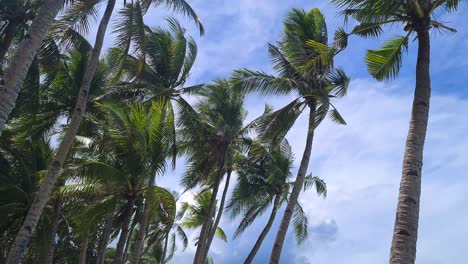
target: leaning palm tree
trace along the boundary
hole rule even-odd
[[[108,0],[106,8],[97,30],[95,44],[89,58],[81,84],[80,88],[68,129],[60,143],[59,147],[38,193],[35,197],[29,213],[24,222],[10,251],[7,263],[14,263],[18,262],[25,249],[38,221],[44,207],[49,198],[51,190],[55,183],[73,143],[76,135],[80,126],[81,120],[85,112],[88,99],[89,90],[93,76],[96,70],[101,52],[106,31],[117,0]],[[101,1],[78,1],[74,6],[65,16],[66,22],[70,24],[81,24],[88,25],[87,15],[92,14],[96,14],[96,5]],[[194,20],[202,29],[200,21],[191,7],[183,0],[170,0],[166,1],[154,0],[142,1],[142,7],[149,8],[151,4],[158,5],[164,5],[176,11],[181,12]],[[2,103],[0,110],[0,129],[2,129],[8,114],[14,106],[8,103],[5,111]],[[139,19],[142,21],[143,11]]]
[[[405,35],[391,38],[378,50],[368,50],[365,59],[370,74],[378,80],[386,80],[394,78],[398,75],[402,62],[402,55],[408,49],[409,41],[413,36],[418,42],[418,52],[416,68],[416,83],[409,129],[406,142],[401,181],[389,263],[415,263],[418,228],[423,157],[423,149],[426,135],[428,120],[431,88],[430,73],[430,29],[456,31],[436,20],[436,13],[441,9],[451,12],[456,11],[461,1],[455,0],[446,1],[442,0],[431,1],[425,0],[405,1],[401,0],[379,1],[345,0],[331,0],[335,4],[346,9],[341,13],[354,18],[360,23],[350,33],[365,37],[379,37],[383,32],[384,25],[400,25],[404,27]],[[342,38],[346,44],[348,34],[342,34]]]
[[[189,167],[182,183],[188,190],[200,185],[212,190],[211,202],[207,211],[208,215],[204,218],[204,222],[201,229],[194,263],[204,263],[223,211],[230,180],[233,154],[242,150],[248,140],[247,135],[251,126],[243,126],[246,114],[243,106],[244,94],[231,88],[230,84],[225,80],[218,80],[213,84],[198,89],[197,93],[201,98],[194,109],[183,101],[180,101],[179,129],[180,141],[179,145],[182,152],[188,156]],[[226,176],[224,189],[217,214],[214,209],[216,198],[224,175]]]
[[[247,92],[259,92],[263,94],[297,94],[297,98],[283,108],[262,117],[256,122],[261,141],[268,141],[278,144],[285,136],[304,109],[308,108],[309,114],[307,134],[304,151],[293,189],[290,197],[276,237],[270,260],[271,263],[278,263],[286,233],[305,179],[311,154],[314,130],[329,112],[332,120],[340,124],[345,124],[343,119],[331,102],[331,98],[341,97],[345,95],[349,81],[342,69],[333,67],[333,57],[342,50],[336,45],[328,46],[328,38],[327,29],[324,17],[318,9],[313,9],[307,13],[303,10],[293,9],[289,14],[284,23],[284,31],[277,45],[268,44],[269,53],[273,67],[278,72],[276,76],[256,71],[244,69],[235,71],[233,81],[237,86]]]
[[[291,170],[293,166],[293,155],[290,147],[285,139],[281,145],[273,148],[255,141],[250,148],[248,157],[240,159],[237,163],[236,170],[238,177],[238,181],[233,191],[229,205],[227,207],[231,211],[233,218],[242,214],[242,219],[233,237],[235,237],[242,233],[272,205],[272,209],[266,225],[263,229],[244,263],[252,263],[253,260],[265,238],[269,232],[279,210],[284,202],[288,200],[290,190],[293,185]],[[301,206],[297,202],[293,215],[294,219],[293,221],[296,240],[298,244],[302,243],[307,237],[308,220]],[[310,175],[305,177],[304,186],[304,191],[315,184],[318,195],[326,196],[326,185],[321,179]]]
[[[0,135],[3,130],[9,115],[13,109],[21,86],[27,74],[28,70],[34,59],[36,54],[40,47],[42,42],[46,35],[48,29],[54,20],[55,17],[64,4],[64,0],[47,0],[42,3],[25,36],[19,44],[3,77],[0,84],[0,98],[1,102],[0,107]],[[7,3],[2,3],[2,6],[7,6]],[[4,55],[0,58],[2,61]],[[0,60],[0,64],[4,63]]]

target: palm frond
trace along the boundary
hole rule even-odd
[[[259,138],[263,141],[270,142],[275,145],[281,142],[297,119],[302,112],[305,107],[305,102],[301,101],[300,99],[296,99],[284,107],[276,111],[258,118],[253,122],[256,126],[256,130],[259,135]]]
[[[297,244],[301,244],[307,239],[308,235],[308,219],[303,209],[300,204],[296,204],[293,214],[293,223],[295,236]]]
[[[401,36],[395,37],[386,42],[379,50],[368,50],[365,59],[369,73],[378,80],[383,80],[388,79],[395,78],[399,71],[402,63],[402,53],[407,50],[408,44],[408,39],[411,32],[410,32],[405,36]]]
[[[217,227],[215,232],[215,236],[216,236],[221,239],[225,242],[227,242],[227,237],[224,231],[219,227]]]

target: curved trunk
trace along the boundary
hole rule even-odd
[[[142,249],[148,223],[149,216],[150,210],[150,206],[146,203],[143,213],[142,217],[139,224],[140,228],[139,228],[138,232],[133,249],[131,263],[138,264],[140,259]]]
[[[204,258],[203,256],[202,263],[205,263],[207,258],[208,252],[215,234],[217,228],[219,224],[222,214],[224,210],[224,206],[230,182],[231,170],[227,171],[226,181],[222,196],[216,217],[215,221],[209,232],[209,236],[207,239],[207,243],[205,247]]]
[[[220,179],[222,175],[225,162],[225,154],[221,160],[219,165],[216,177],[213,184],[213,188],[211,200],[209,205],[207,209],[208,214],[206,217],[201,229],[196,252],[194,260],[194,264],[204,264],[201,259],[204,257],[204,253],[207,241],[208,234],[212,225],[215,203],[216,205],[216,198],[219,188],[220,183]]]
[[[4,37],[2,42],[0,46],[0,75],[3,71],[3,65],[7,51],[11,45],[12,41],[15,36],[17,26],[17,22],[15,21],[10,21],[5,29]]]
[[[54,203],[54,210],[51,223],[50,231],[50,235],[49,235],[46,247],[47,247],[47,254],[45,259],[45,263],[48,264],[52,264],[53,262],[54,253],[55,245],[55,236],[56,236],[59,219],[61,212],[62,204],[62,200],[61,198],[57,198]]]
[[[100,245],[99,244],[98,255],[97,264],[104,264],[105,259],[105,255],[107,248],[108,242],[109,240],[112,227],[113,214],[111,214],[106,221],[102,235],[102,239]]]
[[[4,78],[4,82],[0,84],[0,134],[1,134],[9,115],[13,109],[21,86],[27,74],[29,68],[49,28],[64,2],[64,0],[46,0],[41,6],[29,29],[17,48],[5,73]],[[14,261],[19,260],[19,257],[15,257]],[[20,254],[23,252],[22,252],[16,252]]]
[[[314,101],[309,105],[310,111],[308,126],[308,131],[307,135],[305,148],[295,182],[280,225],[276,236],[272,252],[270,258],[270,264],[278,264],[280,259],[282,247],[284,242],[294,209],[297,203],[298,198],[302,188],[307,171],[311,154],[314,134],[315,119],[316,113],[316,102]]]
[[[15,264],[19,262],[33,233],[45,205],[49,199],[49,195],[53,187],[62,168],[64,162],[73,143],[86,107],[87,99],[91,82],[99,61],[99,57],[101,51],[106,30],[115,5],[115,0],[109,0],[104,14],[102,18],[97,32],[95,44],[83,78],[73,115],[67,131],[59,146],[57,151],[37,194],[36,195],[30,209],[10,251],[7,262],[9,264]],[[2,115],[4,103],[0,104],[0,129],[3,128],[4,122]],[[3,101],[1,93],[0,98]]]
[[[86,260],[87,250],[89,242],[89,235],[87,234],[86,233],[85,238],[84,236],[80,245],[80,251],[79,260],[79,264],[86,264]]]
[[[278,209],[280,205],[281,195],[277,194],[274,199],[273,208],[268,221],[266,225],[262,231],[255,244],[244,263],[244,264],[248,264],[252,263],[253,260],[261,246],[266,236],[270,230],[276,216]]]
[[[133,197],[129,198],[124,217],[120,235],[119,240],[117,244],[116,250],[116,254],[114,260],[114,264],[122,264],[124,261],[124,253],[125,245],[127,241],[127,238],[129,234],[129,231],[131,220],[133,213],[133,208],[135,201]]]
[[[430,99],[431,87],[429,70],[430,58],[430,45],[429,32],[426,30],[418,33],[418,56],[416,70],[416,85],[409,129],[405,149],[399,195],[390,256],[390,263],[395,264],[411,264],[415,262],[420,200],[421,188],[421,177],[423,161],[423,149],[425,140],[428,121]]]

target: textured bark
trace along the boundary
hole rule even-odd
[[[226,181],[222,196],[216,217],[215,221],[209,232],[209,236],[207,239],[207,243],[205,247],[204,254],[204,256],[201,263],[205,263],[207,258],[208,252],[210,248],[211,244],[216,232],[216,230],[219,224],[222,214],[224,210],[224,206],[229,186],[231,174],[230,170],[227,171]]]
[[[133,197],[129,199],[126,208],[125,214],[118,243],[117,242],[116,253],[114,260],[114,264],[122,264],[124,261],[124,252],[125,246],[129,232],[131,220],[133,213],[133,209],[135,201]]]
[[[429,68],[430,62],[430,41],[428,29],[418,32],[418,56],[416,70],[416,85],[409,129],[405,148],[398,202],[389,263],[394,264],[414,264],[416,257],[416,249],[418,230],[419,213],[421,189],[421,182],[423,159],[423,149],[426,135],[428,120],[431,88]]]
[[[131,263],[136,264],[138,264],[140,259],[141,254],[144,240],[148,223],[149,216],[150,210],[150,206],[146,203],[143,213],[142,217],[140,220],[138,233],[134,244]]]
[[[43,209],[49,198],[49,195],[55,183],[73,143],[77,132],[79,128],[82,117],[85,111],[90,85],[99,61],[99,57],[101,51],[106,30],[115,5],[115,0],[109,0],[97,32],[95,45],[89,60],[82,82],[73,115],[67,131],[63,139],[60,144],[51,164],[37,194],[34,199],[30,209],[10,251],[7,262],[9,264],[15,264],[19,263],[21,257],[33,233]],[[3,126],[0,119],[0,128]]]
[[[100,243],[98,251],[98,255],[97,264],[104,264],[105,259],[105,255],[107,248],[107,247],[109,240],[112,227],[113,214],[110,214],[110,215],[106,221],[102,235],[102,239]]]
[[[277,194],[275,197],[273,204],[273,208],[268,221],[266,225],[262,231],[255,244],[244,263],[245,264],[249,264],[251,263],[258,252],[266,236],[269,232],[274,221],[278,210],[280,205],[281,195]]]
[[[201,229],[196,252],[194,260],[194,264],[204,264],[201,259],[204,257],[204,253],[207,241],[207,238],[209,234],[210,228],[212,226],[214,209],[216,202],[216,198],[219,188],[220,183],[220,179],[222,175],[225,162],[225,154],[220,162],[215,180],[214,179],[212,195],[209,205],[207,209],[208,214],[203,224]]]
[[[3,70],[3,66],[6,54],[15,36],[16,31],[17,27],[17,22],[13,20],[14,21],[10,21],[5,29],[4,37],[2,42],[0,46],[0,72],[1,74]]]
[[[55,247],[55,238],[57,231],[58,224],[61,212],[62,204],[62,200],[61,198],[57,198],[54,202],[54,210],[52,218],[50,230],[50,234],[47,243],[47,252],[45,260],[45,264],[52,264],[53,262],[54,253]]]
[[[304,182],[308,167],[311,154],[314,134],[314,125],[316,113],[315,110],[316,106],[316,102],[311,102],[309,106],[310,110],[308,129],[305,148],[295,182],[281,222],[276,236],[272,252],[270,258],[270,264],[278,264],[280,259],[282,249],[284,241],[291,219],[295,207]]]
[[[41,6],[29,29],[17,48],[5,73],[3,83],[0,83],[0,134],[2,132],[9,115],[13,109],[21,86],[27,74],[29,68],[42,42],[46,35],[47,31],[63,4],[64,0],[46,0]],[[15,259],[19,261],[19,258]]]
[[[86,260],[87,250],[89,242],[89,236],[87,233],[82,239],[80,246],[79,263],[80,264],[86,264]]]

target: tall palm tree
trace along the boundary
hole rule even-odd
[[[129,233],[133,216],[135,212],[134,208],[137,203],[143,204],[144,212],[139,219],[145,219],[139,228],[138,236],[144,239],[144,231],[148,220],[160,207],[162,201],[167,202],[163,210],[168,214],[172,211],[175,217],[175,201],[172,195],[162,188],[153,185],[155,176],[164,172],[173,136],[171,127],[172,120],[168,118],[163,107],[155,102],[148,108],[140,104],[129,106],[120,106],[108,104],[101,106],[105,118],[98,122],[101,126],[100,135],[95,140],[94,152],[100,153],[97,159],[79,162],[74,170],[78,172],[77,176],[86,179],[85,185],[70,185],[64,186],[65,190],[98,190],[102,188],[102,196],[110,198],[109,206],[115,207],[116,202],[121,203],[120,215],[122,225],[115,258],[115,263],[122,263],[125,246]]]
[[[345,96],[349,80],[342,69],[333,67],[333,57],[343,49],[335,44],[328,46],[328,38],[327,29],[324,17],[318,9],[313,9],[308,12],[298,9],[293,9],[288,15],[284,23],[284,32],[278,42],[278,47],[269,43],[268,48],[273,68],[277,72],[276,76],[256,71],[244,69],[235,71],[233,81],[237,86],[247,92],[259,92],[263,94],[296,94],[298,97],[281,109],[266,115],[258,120],[258,131],[260,135],[260,139],[277,143],[281,142],[300,114],[308,107],[309,117],[305,147],[293,189],[284,213],[275,241],[270,260],[271,263],[278,263],[286,233],[305,179],[311,154],[314,130],[329,112],[332,120],[340,124],[345,124],[343,119],[331,102],[331,98]]]
[[[25,249],[44,207],[49,197],[50,192],[54,184],[77,134],[83,115],[86,109],[90,85],[98,63],[106,30],[115,6],[116,0],[108,0],[107,5],[97,31],[96,36],[95,44],[90,56],[83,78],[71,120],[66,133],[58,148],[57,152],[38,193],[35,198],[30,210],[10,252],[7,263],[17,263]],[[82,5],[77,4],[70,10],[65,18],[69,19],[69,23],[88,24],[86,19],[89,14],[96,14],[95,6],[101,1],[94,1],[90,2],[84,1],[80,3]],[[202,29],[200,21],[191,7],[183,0],[160,1],[158,0],[149,1],[143,1],[142,6],[148,7],[152,4],[158,5],[162,4],[176,11],[181,12],[194,19],[197,24]],[[0,130],[4,125],[3,117],[6,121],[7,116],[2,115],[4,111],[8,115],[11,110],[5,111],[0,109]],[[14,108],[11,103],[8,108]]]
[[[346,9],[341,13],[354,18],[360,23],[350,33],[365,37],[378,37],[384,32],[383,27],[387,25],[401,25],[406,33],[402,36],[394,37],[384,43],[380,50],[368,50],[365,59],[369,73],[378,80],[386,80],[394,78],[398,75],[401,66],[403,53],[408,49],[409,41],[414,35],[418,42],[418,52],[416,68],[416,83],[409,129],[405,149],[399,195],[390,256],[390,263],[415,263],[418,228],[423,158],[423,153],[428,121],[431,89],[430,72],[430,29],[456,31],[436,20],[436,12],[443,9],[449,12],[456,11],[461,1],[425,0],[406,1],[400,0],[380,1],[342,0],[331,0],[335,4]],[[348,34],[343,34],[345,42]]]
[[[155,100],[163,100],[168,110],[170,115],[174,116],[174,102],[186,101],[181,95],[192,94],[202,87],[203,84],[194,85],[187,87],[185,85],[195,61],[197,53],[197,46],[193,38],[184,36],[186,31],[175,18],[165,19],[168,23],[168,30],[162,27],[151,29],[147,27],[142,38],[141,43],[132,54],[127,54],[129,46],[125,44],[128,20],[128,18],[120,23],[116,29],[120,36],[118,38],[120,46],[125,48],[113,48],[110,53],[109,60],[116,70],[114,79],[118,81],[107,95],[117,95],[136,100],[141,100],[150,103]]]
[[[236,170],[238,175],[238,181],[233,191],[230,202],[227,208],[231,211],[233,218],[242,214],[242,219],[234,235],[235,237],[244,232],[247,227],[266,211],[268,207],[272,204],[272,209],[267,223],[262,231],[244,263],[252,263],[253,260],[265,238],[269,232],[276,216],[277,212],[284,202],[288,200],[290,190],[294,183],[291,179],[292,178],[291,171],[293,164],[293,155],[290,147],[287,141],[283,141],[280,146],[272,148],[258,142],[254,142],[250,148],[248,157],[244,158],[237,162]],[[294,229],[297,242],[299,244],[307,238],[308,220],[298,202],[294,211]],[[320,179],[310,175],[305,178],[304,185],[304,191],[315,184],[318,195],[326,196],[326,184]]]
[[[0,74],[3,74],[3,65],[7,54],[11,47],[13,47],[17,41],[19,42],[25,34],[28,26],[32,21],[37,13],[38,9],[42,4],[38,1],[15,1],[1,0],[0,3],[0,68]]]
[[[0,99],[2,103],[0,105],[0,133],[1,135],[9,115],[13,109],[21,86],[27,74],[29,68],[33,61],[36,54],[40,47],[42,42],[46,35],[48,29],[54,20],[55,17],[63,5],[64,0],[45,0],[42,4],[34,18],[25,36],[20,43],[15,52],[0,84]]]
[[[212,190],[211,202],[207,209],[208,215],[204,219],[204,223],[201,230],[194,263],[204,263],[212,240],[223,211],[230,179],[232,158],[235,152],[242,149],[248,140],[247,135],[251,126],[243,126],[246,114],[243,108],[244,94],[231,88],[230,84],[225,80],[218,80],[211,84],[198,89],[197,93],[201,98],[197,105],[195,110],[184,101],[180,101],[179,129],[180,139],[180,148],[183,153],[188,155],[189,168],[183,179],[183,185],[190,190],[198,185],[203,185]],[[218,213],[213,210],[222,179],[225,174],[227,175]]]

